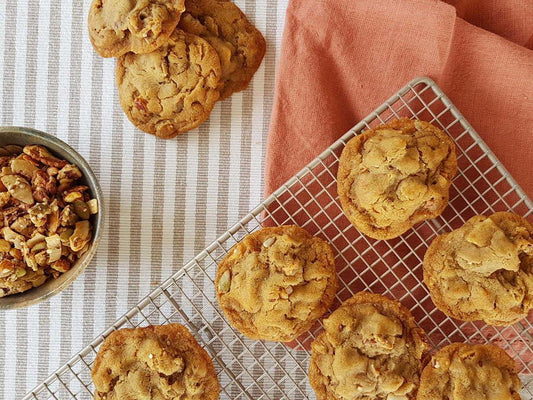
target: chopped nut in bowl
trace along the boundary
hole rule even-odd
[[[102,228],[102,194],[95,176],[86,161],[72,148],[54,136],[28,128],[4,127],[0,129],[0,309],[8,309],[28,306],[42,301],[59,292],[72,283],[88,264],[96,251]]]

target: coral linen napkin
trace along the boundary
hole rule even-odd
[[[533,27],[533,2],[529,0],[448,0],[449,4],[433,0],[291,0],[287,12],[285,29],[277,76],[275,101],[272,114],[266,162],[266,194],[270,193],[287,180],[350,128],[412,79],[418,76],[428,76],[435,80],[487,143],[529,196],[533,198],[533,180],[530,173],[533,160]]]

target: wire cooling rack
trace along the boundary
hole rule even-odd
[[[231,247],[247,234],[265,225],[296,224],[329,241],[335,249],[337,269],[341,283],[334,308],[360,290],[367,290],[398,299],[412,311],[418,323],[428,334],[433,349],[457,341],[476,343],[493,342],[504,348],[516,361],[524,384],[523,399],[533,398],[533,333],[533,317],[528,318],[510,327],[490,327],[481,323],[464,323],[447,317],[435,308],[422,281],[422,259],[427,246],[436,235],[459,227],[469,218],[477,214],[487,214],[497,211],[512,211],[531,220],[533,211],[532,203],[478,135],[435,83],[427,77],[414,80],[358,124],[261,204],[145,298],[88,346],[27,395],[24,399],[92,399],[94,387],[91,381],[90,370],[99,347],[107,335],[120,328],[179,322],[187,326],[213,358],[221,386],[221,399],[315,399],[314,394],[308,382],[309,343],[321,328],[319,323],[307,334],[290,344],[268,343],[246,339],[228,324],[216,302],[213,282],[217,265]],[[336,192],[336,173],[340,153],[348,140],[362,131],[401,116],[426,120],[446,131],[456,142],[459,171],[451,188],[449,206],[439,218],[422,223],[398,238],[386,241],[376,241],[359,234],[343,215]]]

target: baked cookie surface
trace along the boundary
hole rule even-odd
[[[318,400],[373,399],[385,400],[396,399],[415,399],[422,366],[421,360],[428,347],[425,334],[422,329],[418,328],[409,310],[399,303],[383,296],[361,291],[345,302],[324,321],[325,330],[313,341],[309,372],[309,379]]]
[[[178,27],[187,32],[200,36],[206,40],[214,47],[218,54],[221,62],[222,75],[219,88],[222,100],[234,93],[245,89],[260,65],[266,50],[265,40],[261,33],[253,26],[242,12],[232,1],[224,0],[185,0],[186,10],[182,16]]]
[[[220,63],[216,51],[202,38],[176,29],[170,37],[167,43],[152,53],[144,54],[127,53],[118,59],[117,64],[116,77],[121,105],[131,122],[141,130],[166,139],[175,137],[179,134],[195,128],[208,118],[213,107],[219,96],[217,89],[220,75]]]
[[[426,252],[423,263],[424,281],[428,287],[433,301],[438,308],[451,317],[466,321],[482,320],[491,325],[510,325],[525,317],[533,307],[533,227],[523,218],[515,214],[506,212],[498,212],[488,217],[481,215],[476,216],[467,221],[461,228],[435,238]]]
[[[440,215],[448,203],[449,187],[457,169],[457,164],[454,144],[451,138],[439,129],[427,122],[402,118],[366,131],[351,139],[344,148],[339,162],[338,179],[338,192],[343,211],[355,227],[364,234],[376,239],[389,239],[399,236],[417,223]]]
[[[443,348],[438,351],[424,369],[421,378],[420,387],[418,391],[417,400],[443,400],[447,399],[460,400],[520,400],[519,390],[521,389],[521,383],[516,372],[515,362],[505,351],[493,345],[472,345],[460,343],[454,343]]]
[[[179,324],[162,325],[133,329],[122,329],[109,335],[99,349],[92,371],[92,378],[95,385],[95,400],[145,400],[153,399],[168,400],[216,400],[219,394],[219,385],[212,361],[208,354],[196,341],[188,329]]]
[[[182,13],[185,9],[184,0],[93,0],[89,12],[88,24],[89,28],[89,36],[94,49],[103,57],[118,57],[130,51],[137,53],[148,53],[163,45],[176,27]]]
[[[332,304],[337,288],[337,281],[333,251],[328,243],[297,226],[281,226],[264,228],[247,236],[233,247],[218,266],[215,282],[216,293],[220,306],[231,324],[248,338],[285,342],[293,340],[310,328],[313,324]]]

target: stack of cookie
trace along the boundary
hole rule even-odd
[[[119,90],[120,101],[124,111],[132,123],[145,132],[167,139],[195,128],[208,118],[217,100],[222,100],[246,88],[262,61],[266,47],[264,37],[248,20],[239,8],[229,0],[134,0],[127,2],[117,2],[109,0],[93,0],[89,13],[89,33],[94,49],[103,57],[117,57],[116,79]]]

